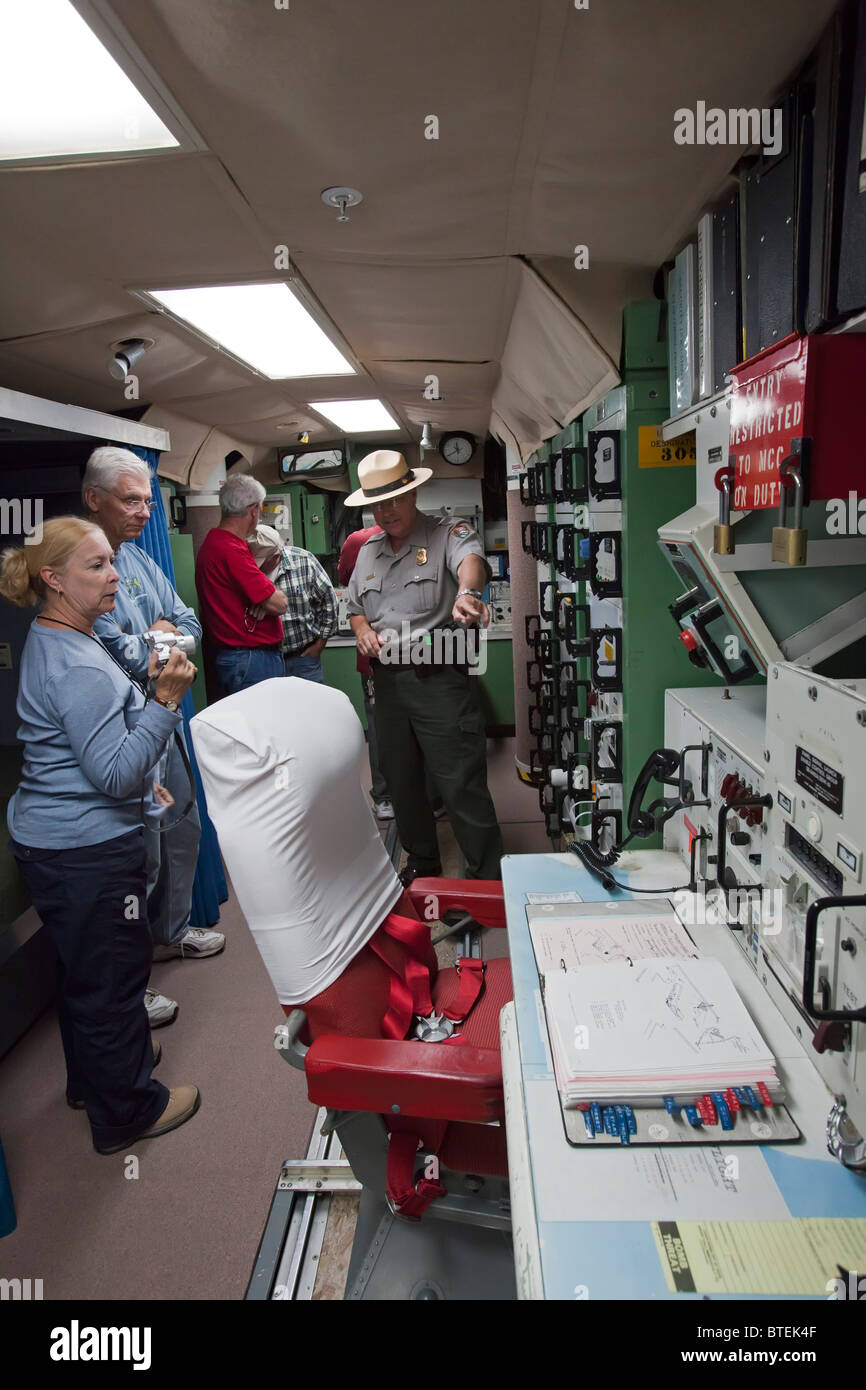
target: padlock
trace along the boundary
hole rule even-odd
[[[774,563],[781,563],[790,566],[802,566],[806,564],[807,544],[807,532],[802,527],[803,495],[803,481],[794,459],[785,459],[780,466],[780,487],[779,524],[772,530],[771,558]],[[786,478],[790,478],[794,489],[793,516],[794,526],[787,525],[787,495]]]
[[[733,472],[730,467],[726,470],[720,470],[716,477],[716,483],[719,493],[719,521],[714,527],[713,553],[721,555],[730,555],[735,553],[735,542],[733,530],[730,520],[731,501],[730,494],[733,481]]]

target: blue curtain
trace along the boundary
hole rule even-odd
[[[16,1229],[17,1222],[11,1187],[8,1177],[2,1146],[0,1142],[0,1238],[10,1234]]]
[[[193,893],[190,925],[196,927],[213,927],[220,919],[219,905],[228,899],[228,891],[215,830],[208,816],[205,794],[198,769],[188,722],[195,713],[191,695],[188,691],[181,705],[181,711],[187,736],[187,746],[195,780],[202,833]],[[149,464],[153,479],[153,497],[156,503],[137,543],[155,562],[175,587],[175,575],[169,540],[167,521],[157,475],[158,451],[135,446],[132,451]]]

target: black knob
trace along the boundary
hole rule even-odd
[[[744,846],[749,844],[751,837],[744,831],[735,831],[731,833],[730,838],[731,843],[736,846]]]

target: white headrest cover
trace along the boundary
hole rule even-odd
[[[237,897],[282,1004],[302,1004],[332,984],[375,931],[402,891],[387,854],[359,779],[365,736],[347,695],[329,687],[296,678],[270,679],[220,701],[191,719],[191,731],[211,817]]]

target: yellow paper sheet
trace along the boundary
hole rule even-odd
[[[670,1292],[697,1292],[709,1294],[813,1295],[848,1299],[858,1280],[844,1280],[844,1290],[834,1286],[834,1280],[842,1284],[839,1267],[866,1276],[866,1219],[844,1218],[807,1218],[782,1221],[752,1222],[653,1222],[653,1232]]]

